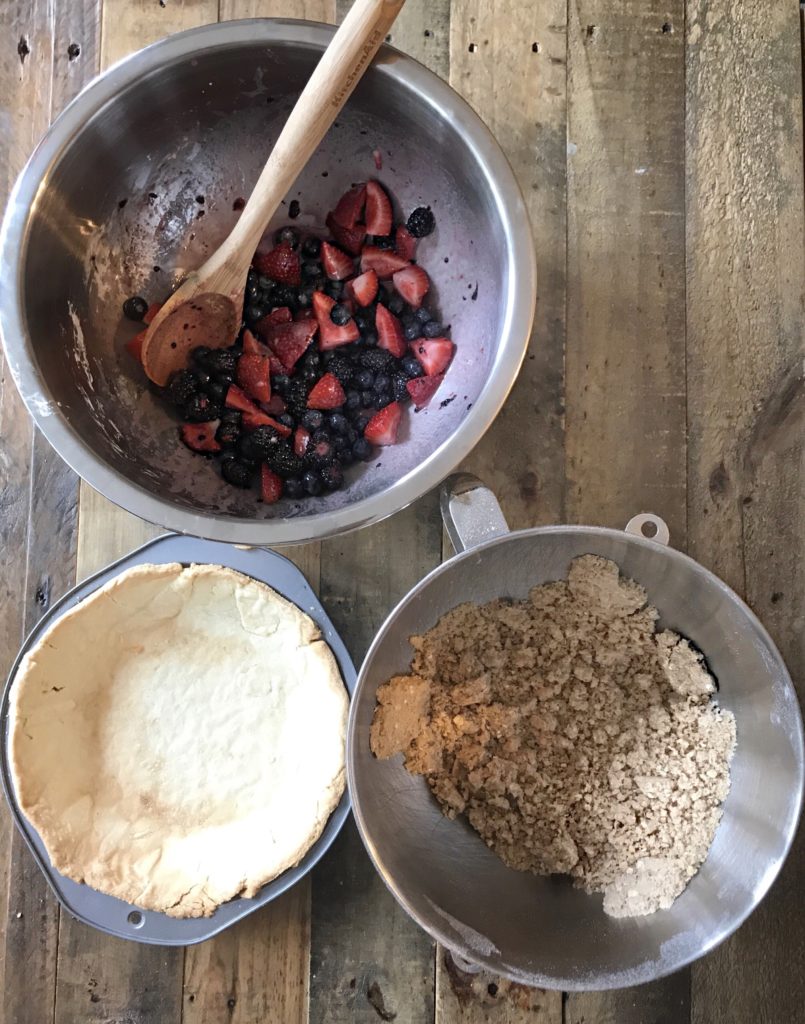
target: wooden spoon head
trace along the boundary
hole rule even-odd
[[[166,311],[166,315],[158,314],[150,328],[143,345],[142,362],[146,374],[156,385],[165,386],[173,373],[188,366],[191,351],[198,346],[221,348],[233,345],[240,328],[242,315],[242,300],[238,302],[225,295],[210,292],[196,295]]]

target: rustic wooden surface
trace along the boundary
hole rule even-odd
[[[796,679],[802,679],[803,509],[803,240],[802,59],[799,11],[795,0],[663,0],[409,0],[391,39],[452,83],[492,126],[518,175],[533,220],[540,279],[537,320],[529,356],[507,407],[466,465],[496,487],[512,526],[565,520],[618,526],[643,507],[667,519],[674,541],[744,594],[773,633]],[[371,868],[351,823],[313,874],[283,898],[212,941],[185,951],[153,949],[104,937],[62,914],[3,810],[0,814],[0,1024],[180,1024],[285,1024],[395,1021],[405,1024],[794,1024],[805,1007],[805,844],[800,839],[768,899],[736,935],[703,961],[663,982],[620,993],[566,995],[530,990],[484,974],[467,976],[400,911]],[[97,70],[165,34],[221,18],[286,16],[338,21],[349,0],[18,0],[0,5],[4,53],[0,66],[0,201],[47,123]],[[156,533],[79,483],[31,427],[0,356],[0,672],[6,672],[26,629],[70,584]],[[385,524],[292,553],[327,606],[358,661],[390,606],[446,553],[433,493]]]

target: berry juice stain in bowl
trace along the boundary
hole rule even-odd
[[[287,225],[275,232],[272,249],[257,248],[247,279],[242,328],[230,348],[195,348],[188,366],[174,374],[163,392],[182,421],[178,436],[187,447],[216,463],[222,478],[235,488],[258,487],[262,502],[310,498],[340,489],[350,465],[373,460],[378,448],[395,444],[406,405],[425,408],[441,385],[456,348],[439,319],[426,306],[430,277],[415,261],[417,242],[433,232],[436,218],[428,207],[418,207],[403,221],[395,223],[391,198],[379,182],[370,181],[352,186],[326,217],[326,238]],[[123,304],[125,317],[148,324],[159,308],[134,295]],[[128,352],[140,361],[144,330],[127,343]]]

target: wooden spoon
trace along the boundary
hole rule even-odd
[[[319,144],[370,63],[406,0],[356,0],[313,72],[288,119],[235,227],[217,251],[197,270],[190,273],[162,307],[150,325],[143,343],[142,362],[147,376],[156,384],[166,386],[172,373],[187,366],[189,352],[199,344],[214,348],[232,345],[242,322],[245,285],[254,251],[275,211]]]

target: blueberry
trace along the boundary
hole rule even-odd
[[[368,423],[372,417],[372,414],[362,413],[354,419],[354,428],[362,435]]]
[[[234,486],[245,488],[250,486],[253,473],[252,467],[240,460],[235,458],[227,458],[222,461],[221,466],[221,472],[223,477],[226,481]]]
[[[339,460],[345,450],[351,449],[351,445],[347,438],[342,435],[338,435],[333,440],[333,448]]]
[[[260,288],[256,285],[247,285],[245,292],[245,302],[248,304],[254,304],[259,303],[260,295]]]
[[[421,337],[422,330],[421,329],[421,324],[415,321],[414,321],[404,328],[404,335],[407,341],[413,341]]]
[[[419,307],[414,313],[415,318],[423,325],[427,323],[431,318],[430,314],[425,307]]]
[[[277,374],[276,376],[272,375],[271,380],[271,385],[273,390],[280,395],[284,394],[290,382],[290,378],[286,375],[282,374]]]
[[[259,275],[257,282],[259,290],[264,293],[269,294],[273,293],[276,289],[276,282],[270,277],[266,275]]]
[[[345,434],[346,438],[350,444],[354,444],[354,442],[358,439],[359,435],[357,429],[356,431],[353,427],[349,427]]]
[[[392,396],[390,390],[376,391],[375,401],[375,405],[382,408],[390,404],[392,400]]]
[[[374,390],[378,393],[389,390],[391,386],[391,379],[388,375],[380,374],[375,377],[374,384]]]
[[[129,319],[135,321],[142,321],[148,309],[148,304],[146,300],[140,296],[132,296],[123,302],[123,313]]]
[[[330,318],[332,322],[338,326],[343,326],[347,324],[351,317],[348,309],[343,305],[339,303],[333,306],[330,312]]]
[[[364,332],[370,330],[375,325],[368,309],[355,314],[355,321],[359,331]]]
[[[396,244],[393,236],[389,235],[385,235],[381,236],[373,236],[372,243],[375,247],[385,250],[390,250],[394,249]]]
[[[252,303],[245,307],[244,314],[244,318],[247,324],[253,326],[265,315],[265,307]]]
[[[303,426],[309,431],[317,431],[322,425],[324,417],[322,412],[318,410],[308,410],[303,414],[301,422]]]
[[[388,305],[389,310],[394,314],[398,316],[402,313],[405,305],[403,297],[396,293],[390,298]]]
[[[341,487],[343,483],[343,473],[341,468],[337,462],[325,467],[321,472],[321,478],[324,486],[327,490],[334,491]]]
[[[208,394],[219,404],[223,404],[229,385],[221,382],[218,380],[214,380],[209,383],[205,389]]]
[[[422,376],[424,371],[419,361],[413,356],[405,356],[401,362],[401,368],[408,378],[413,379]]]
[[[198,379],[195,372],[191,370],[180,370],[172,375],[170,381],[168,388],[169,397],[173,403],[179,406],[183,405],[198,391],[199,387]]]
[[[286,412],[281,414],[276,417],[277,421],[286,426],[290,428],[295,428],[295,421],[293,417]]]
[[[198,365],[205,365],[207,357],[211,354],[211,349],[206,346],[196,346],[191,353],[191,360]]]
[[[367,331],[363,336],[364,344],[368,347],[375,347],[378,342],[378,338],[377,334],[373,331]]]
[[[302,484],[306,493],[312,496],[316,496],[321,494],[323,487],[322,480],[318,473],[311,471],[306,471],[302,477]]]
[[[423,335],[427,338],[434,338],[439,337],[443,334],[444,328],[437,320],[430,320],[423,326],[422,331]]]
[[[250,286],[258,285],[260,278],[257,271],[254,268],[250,268],[247,275],[247,287]]]
[[[345,416],[340,413],[333,413],[328,418],[328,425],[331,431],[337,434],[344,434],[348,428],[348,422]]]
[[[296,230],[289,226],[286,226],[277,231],[274,242],[278,245],[286,244],[290,245],[292,249],[296,249],[299,243],[299,236]]]
[[[326,284],[324,289],[327,295],[336,300],[341,298],[343,290],[343,285],[341,281],[328,281]]]
[[[241,411],[234,409],[224,408],[221,415],[221,421],[225,423],[231,423],[239,426],[241,422],[242,416]]]
[[[296,300],[297,306],[301,308],[307,308],[311,303],[312,289],[310,292],[306,289],[300,289],[297,293]]]
[[[222,421],[217,430],[215,436],[215,440],[224,448],[234,448],[240,438],[240,429],[237,423]]]
[[[342,466],[349,466],[355,461],[355,457],[351,447],[349,445],[343,450],[345,451],[339,453],[339,460]]]
[[[361,397],[359,392],[354,390],[349,390],[346,394],[346,401],[345,406],[347,410],[352,411],[359,409],[361,404]]]
[[[278,285],[275,292],[274,299],[274,304],[279,307],[284,306],[292,307],[296,297],[296,290],[293,286],[285,285]]]
[[[373,455],[372,445],[365,438],[361,437],[353,443],[352,452],[356,459],[363,461],[367,461],[371,459]]]
[[[361,393],[361,403],[363,408],[372,408],[375,402],[374,392],[367,390]]]
[[[416,238],[424,237],[432,233],[435,227],[435,218],[430,208],[420,207],[413,211],[409,217],[406,225],[409,232]]]
[[[287,497],[294,499],[300,498],[304,493],[304,487],[300,478],[296,477],[288,477],[284,483],[284,492]]]
[[[302,275],[305,280],[315,280],[321,273],[321,267],[319,263],[315,261],[305,261],[302,265]]]
[[[302,243],[302,252],[304,256],[314,259],[319,256],[321,245],[320,240],[314,236],[310,236]]]
[[[374,384],[374,374],[368,369],[361,370],[356,376],[355,379],[356,386],[363,390],[372,388]]]

